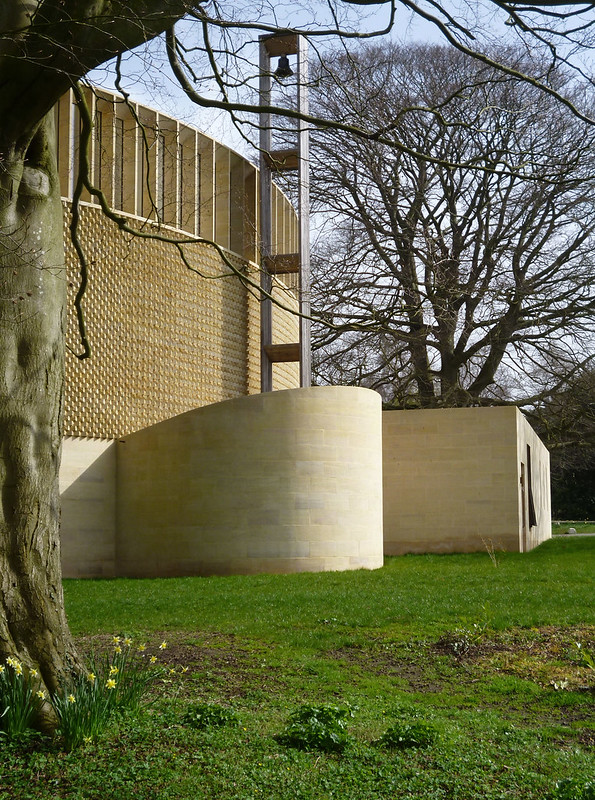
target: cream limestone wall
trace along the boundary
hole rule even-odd
[[[513,551],[530,549],[551,535],[549,496],[549,462],[548,453],[516,407],[397,411],[383,411],[384,517],[385,554],[467,552],[485,549],[486,545]],[[531,445],[532,467],[532,489],[538,525],[529,527],[523,536],[523,514],[521,480],[522,461],[526,459],[526,445]],[[529,502],[525,490],[525,509]]]
[[[368,390],[344,387],[318,387],[269,393],[235,399],[195,410],[134,433],[116,444],[118,463],[118,528],[116,559],[118,574],[127,576],[274,573],[375,568],[383,564],[382,507],[381,402],[378,394]]]
[[[62,463],[60,474],[60,489],[62,497],[62,514],[61,543],[63,572],[66,577],[109,577],[115,575],[116,509],[116,449],[114,441],[94,439],[68,438],[63,441]]]
[[[62,552],[65,577],[79,577],[286,572],[379,567],[382,563],[382,506],[384,502],[384,552],[389,555],[411,552],[467,552],[491,547],[528,551],[551,536],[549,470],[549,454],[521,413],[515,407],[382,412],[382,442],[379,396],[369,390],[340,387],[316,387],[239,398],[195,410],[114,441],[73,438],[65,439],[61,475],[63,510]],[[384,465],[384,500],[382,496],[382,460]]]
[[[519,466],[518,481],[518,506],[520,535],[519,548],[522,552],[527,552],[551,536],[551,500],[549,452],[521,413],[517,417],[517,462]],[[532,502],[535,518],[531,519],[530,506]]]

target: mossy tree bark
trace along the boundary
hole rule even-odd
[[[0,177],[0,481],[0,600],[3,612],[0,618],[0,655],[17,655],[25,664],[38,666],[47,689],[55,692],[62,672],[76,661],[75,650],[69,634],[63,607],[60,563],[58,471],[60,462],[61,410],[63,389],[65,284],[60,189],[55,167],[53,118],[50,113],[37,126],[29,137],[7,142],[0,134],[3,167]]]
[[[61,413],[64,377],[65,286],[62,209],[56,163],[55,136],[52,107],[69,85],[98,64],[155,36],[182,16],[188,5],[178,0],[92,0],[3,0],[0,10],[0,657],[16,656],[28,667],[37,667],[47,691],[56,692],[65,673],[77,666],[77,656],[64,612],[60,562],[58,481],[61,443]],[[44,728],[53,727],[49,706],[40,722]]]

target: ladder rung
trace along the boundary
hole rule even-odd
[[[271,169],[276,171],[297,170],[299,165],[299,154],[296,148],[281,150],[265,153],[265,157]]]
[[[296,362],[300,360],[300,347],[299,343],[288,343],[286,344],[277,344],[265,345],[264,349],[269,359],[272,363],[289,362]]]
[[[294,253],[290,254],[280,254],[273,256],[264,258],[264,266],[268,273],[273,275],[276,274],[298,273],[300,269],[300,260],[299,253]]]

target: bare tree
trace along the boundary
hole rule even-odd
[[[372,120],[394,144],[343,136],[340,143],[332,130],[314,134],[316,208],[326,220],[315,263],[315,302],[324,312],[315,337],[318,379],[363,384],[379,389],[396,406],[470,405],[507,398],[505,367],[527,375],[546,359],[553,342],[575,362],[592,348],[590,333],[595,300],[593,285],[595,230],[594,175],[595,130],[530,84],[441,46],[387,46],[338,55],[321,77],[315,110],[343,120]],[[515,48],[493,53],[493,58],[520,73],[531,72],[533,63]],[[583,86],[565,87],[566,76],[560,71],[549,76],[550,84],[587,110]]]
[[[229,92],[245,85],[242,77],[233,88],[222,65],[232,59],[246,66],[250,61],[231,38],[233,30],[248,38],[280,30],[268,3],[243,5],[239,0],[221,6],[190,0],[4,0],[0,7],[0,309],[0,658],[17,655],[27,670],[36,667],[49,693],[57,691],[65,673],[79,665],[64,613],[60,563],[58,475],[60,460],[64,357],[65,289],[62,210],[57,172],[53,106],[69,87],[79,98],[82,124],[81,143],[90,140],[92,125],[76,83],[91,70],[168,30],[168,52],[175,74],[198,105],[255,113],[253,99],[235,106]],[[80,298],[86,278],[84,244],[77,240],[77,203],[84,186],[121,228],[137,235],[148,235],[130,228],[125,218],[108,207],[103,194],[90,183],[87,154],[81,146],[78,181],[75,191],[73,236],[82,267]],[[173,32],[173,25],[187,14],[193,23],[185,29],[192,44],[184,46]],[[334,14],[325,35],[340,35],[338,15]],[[47,704],[40,724],[50,728],[55,722]],[[156,234],[176,247],[183,260],[183,241]],[[85,357],[90,353],[78,307]],[[253,22],[255,16],[270,14],[270,22]]]
[[[565,519],[595,519],[595,372],[592,363],[578,370],[569,377],[564,387],[532,405],[525,413],[550,451],[552,498],[552,509],[555,517]]]

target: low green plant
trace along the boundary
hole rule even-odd
[[[579,656],[581,665],[595,671],[595,655],[587,648],[583,646],[581,642],[574,642],[579,652]]]
[[[301,706],[290,715],[288,724],[284,730],[277,738],[279,742],[287,746],[305,750],[320,750],[324,752],[342,752],[352,739],[346,729],[346,720],[354,715],[354,711],[350,706],[342,707],[327,704],[321,705],[314,705],[306,704]]]
[[[553,793],[549,794],[547,800],[595,800],[595,783],[591,782],[586,783],[573,779],[565,779],[557,782]]]
[[[33,669],[26,671],[21,663],[16,658],[10,657],[6,661],[6,665],[0,665],[0,733],[7,737],[12,738],[23,735],[31,728],[34,719],[45,699],[45,692],[41,689],[37,670]]]
[[[200,730],[204,730],[211,727],[221,727],[231,725],[235,726],[239,724],[239,720],[236,712],[229,708],[214,703],[202,702],[199,702],[189,705],[183,718],[184,722],[192,727]]]
[[[436,728],[430,722],[420,721],[410,723],[399,721],[394,724],[377,740],[377,744],[385,747],[402,749],[411,748],[422,748],[429,747],[437,741],[438,735]]]
[[[465,621],[460,625],[456,627],[452,633],[442,637],[441,642],[449,647],[456,656],[462,656],[467,654],[470,650],[478,645],[489,633],[492,629],[492,614],[489,606],[485,603],[482,607],[482,613],[480,621],[469,622]]]

